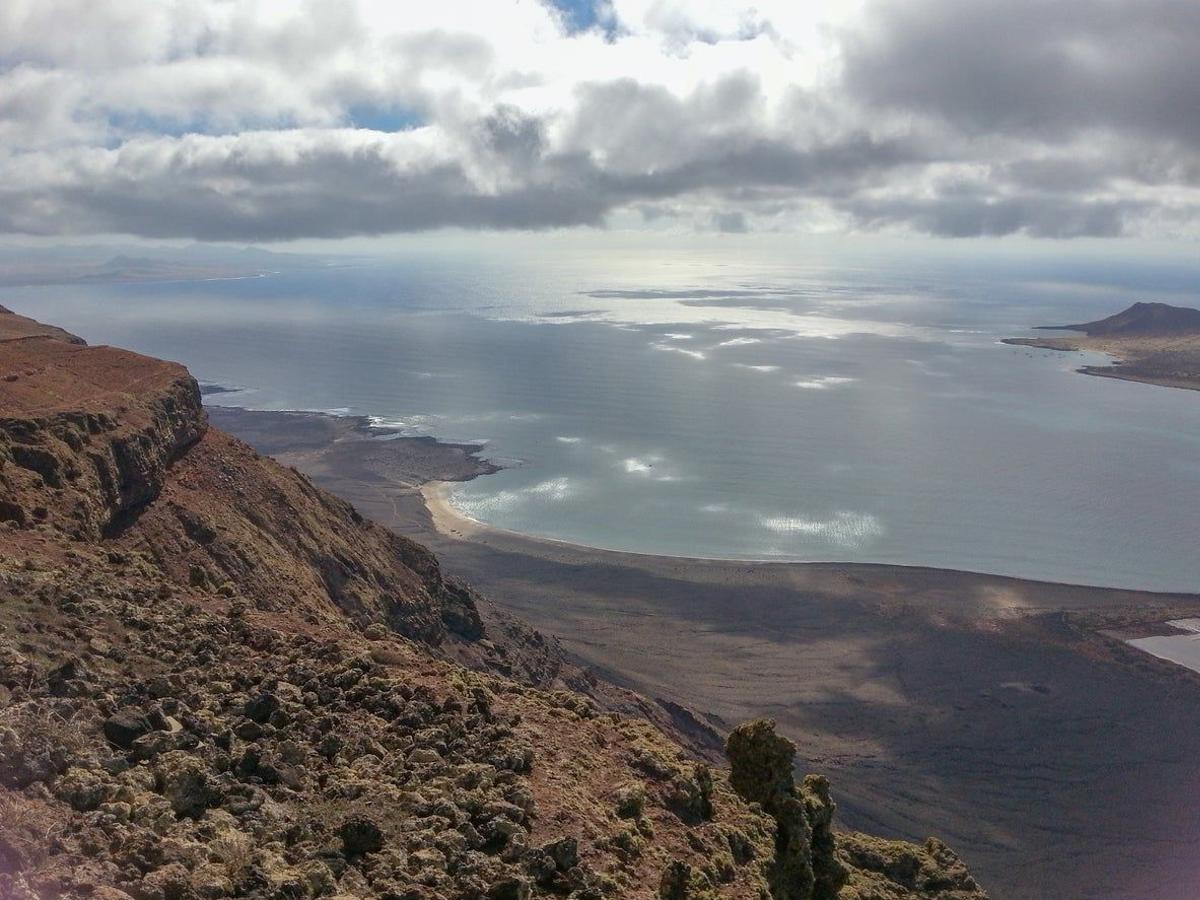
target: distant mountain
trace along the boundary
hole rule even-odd
[[[361,264],[367,257],[344,255],[317,255],[277,252],[254,247],[196,244],[181,247],[148,245],[62,245],[49,248],[0,243],[0,285],[22,285],[191,280],[254,276],[289,270],[327,268],[331,266]]]
[[[1113,336],[1170,335],[1174,334],[1187,335],[1200,333],[1200,310],[1157,302],[1138,302],[1119,313],[1096,321],[1079,324],[1056,326],[1040,326],[1047,329],[1080,331],[1094,337]]]

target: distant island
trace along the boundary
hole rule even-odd
[[[1200,391],[1200,310],[1155,302],[1137,302],[1123,311],[1103,319],[1082,324],[1038,326],[1038,330],[1080,331],[1080,335],[1040,338],[1008,338],[1002,343],[1061,351],[1099,351],[1115,357],[1113,364],[1105,366],[1083,366],[1077,370],[1084,374]]]

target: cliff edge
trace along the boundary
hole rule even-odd
[[[211,898],[531,898],[931,898],[962,900],[984,896],[956,855],[934,839],[920,846],[834,831],[831,787],[820,777],[793,780],[793,747],[766,721],[741,726],[727,740],[730,770],[700,761],[648,720],[614,711],[528,665],[463,667],[452,648],[494,645],[474,592],[445,578],[430,552],[361,518],[350,506],[207,424],[196,383],[182,366],[108,347],[89,347],[67,333],[4,312],[0,316],[0,791],[0,896],[24,900],[77,897],[123,900],[207,900]],[[532,646],[545,641],[513,627]]]

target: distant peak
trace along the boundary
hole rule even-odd
[[[1137,301],[1124,310],[1106,318],[1086,323],[1058,326],[1054,328],[1084,332],[1091,336],[1200,334],[1200,310],[1187,307],[1181,307],[1155,301]]]

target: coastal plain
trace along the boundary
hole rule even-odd
[[[437,481],[467,480],[490,470],[468,447],[375,433],[362,422],[325,416],[210,408],[214,423],[303,471],[377,521],[434,549],[446,569],[488,594],[490,603],[557,637],[577,664],[657,700],[700,752],[712,753],[721,734],[746,717],[771,716],[798,745],[798,768],[825,773],[850,789],[838,794],[842,825],[909,839],[937,831],[960,850],[999,897],[1106,896],[1185,898],[1200,893],[1200,876],[1191,862],[1200,839],[1200,813],[1191,800],[1200,784],[1193,762],[1200,750],[1200,675],[1126,645],[1120,634],[1200,612],[1200,597],[1034,582],[983,574],[901,566],[777,563],[687,559],[598,550],[490,529],[456,514]]]

